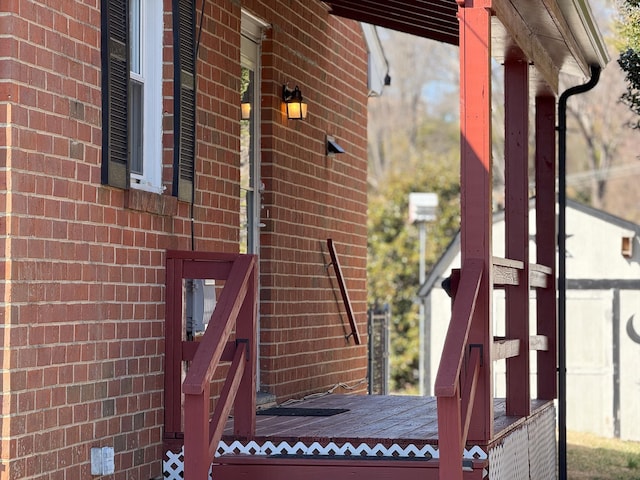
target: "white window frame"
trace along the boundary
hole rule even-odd
[[[250,133],[251,137],[253,157],[250,162],[250,183],[246,200],[252,204],[247,206],[248,221],[249,227],[247,231],[247,243],[248,253],[259,254],[260,246],[259,242],[260,216],[261,209],[260,204],[261,188],[262,182],[260,173],[261,159],[260,141],[261,137],[261,118],[260,113],[261,97],[261,83],[262,79],[260,58],[261,54],[261,45],[265,30],[269,28],[269,24],[243,9],[241,19],[241,66],[252,70],[254,74],[252,98],[253,102],[251,114],[252,118],[251,125],[252,129]]]
[[[162,193],[164,189],[162,185],[162,69],[163,25],[163,0],[130,0],[140,2],[140,73],[130,71],[130,80],[142,85],[143,89],[142,136],[142,174],[131,172],[130,177],[130,187],[156,193]],[[132,29],[136,27],[132,24]]]

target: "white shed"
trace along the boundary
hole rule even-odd
[[[569,200],[567,204],[566,220],[567,324],[567,426],[568,430],[590,432],[601,436],[640,441],[640,344],[640,226],[591,207]],[[429,389],[426,394],[431,395],[449,319],[451,302],[441,285],[442,280],[450,275],[452,269],[460,267],[459,236],[456,236],[427,277],[418,294],[425,306],[425,340],[428,350],[425,354],[425,383]],[[494,215],[493,239],[495,256],[504,256],[504,243],[505,225],[503,212]],[[504,335],[504,292],[499,290],[494,293],[495,335]],[[505,397],[504,365],[497,364],[495,371],[495,397]],[[531,242],[531,261],[535,261],[535,223],[530,224]],[[535,371],[535,354],[532,354],[532,371]],[[532,382],[532,395],[535,396],[535,378]]]

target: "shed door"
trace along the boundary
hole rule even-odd
[[[613,290],[567,290],[566,350],[567,358],[567,429],[588,432],[607,437],[612,437],[614,433],[613,402],[613,316]]]

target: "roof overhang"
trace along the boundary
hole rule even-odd
[[[492,28],[492,56],[499,61],[505,60],[515,47],[519,48],[536,68],[532,80],[538,84],[536,90],[549,89],[557,93],[560,72],[584,78],[590,77],[590,67],[594,65],[604,68],[609,59],[605,44],[594,18],[587,0],[492,0],[491,7],[494,14]],[[457,17],[458,5],[456,0],[324,0],[333,14],[455,45],[459,44],[459,25]]]

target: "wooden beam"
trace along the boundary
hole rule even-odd
[[[520,354],[520,341],[517,339],[508,339],[504,337],[494,337],[494,350],[492,354],[492,360],[496,361],[497,360],[514,357]],[[547,337],[543,335],[531,335],[529,338],[529,348],[533,351],[546,351],[549,345]]]
[[[547,278],[552,274],[552,269],[544,265],[536,264],[530,264],[530,286],[533,288],[546,288],[548,284]]]
[[[460,22],[460,88],[461,178],[461,241],[462,275],[469,259],[480,261],[484,266],[469,336],[469,343],[483,345],[482,365],[476,393],[474,400],[472,421],[469,427],[469,440],[483,442],[493,437],[493,382],[491,352],[493,340],[492,301],[493,268],[491,263],[492,253],[492,227],[493,223],[492,204],[491,81],[491,10],[489,0],[460,2],[458,16]]]
[[[493,361],[515,357],[520,354],[520,340],[516,339],[499,339],[494,342],[494,349],[492,353],[492,359]]]
[[[536,241],[537,263],[546,266],[546,285],[536,291],[536,330],[538,334],[546,336],[548,340],[548,347],[546,351],[537,351],[537,390],[539,399],[551,400],[557,397],[557,361],[556,342],[557,320],[556,277],[556,248],[557,244],[555,179],[556,173],[556,132],[555,127],[556,119],[555,96],[540,96],[535,99],[536,109],[535,113],[536,123],[535,131],[536,141],[535,163],[536,205]]]
[[[164,398],[165,409],[164,416],[164,437],[171,443],[171,447],[174,448],[172,440],[182,433],[182,392],[181,388],[182,376],[182,351],[181,347],[184,334],[184,327],[182,315],[182,262],[173,258],[168,252],[166,262],[166,293],[165,353]]]
[[[492,257],[493,268],[493,286],[516,285],[520,284],[520,273],[524,268],[524,262],[521,261],[497,257]]]
[[[530,349],[537,351],[548,351],[549,347],[549,342],[547,337],[543,335],[532,335],[530,338]]]
[[[352,480],[356,478],[371,480],[387,480],[391,479],[414,480],[437,480],[442,461],[437,459],[423,461],[414,459],[380,459],[314,457],[308,458],[277,458],[266,456],[226,455],[215,460],[220,464],[214,464],[214,470],[222,479],[235,480],[244,479],[279,480],[290,478],[302,478],[306,480]],[[465,469],[460,478],[466,480],[481,480],[488,460],[472,460],[470,469]],[[462,463],[458,461],[458,470]],[[453,480],[453,476],[446,479]]]
[[[493,270],[494,279],[493,283],[496,287],[508,285],[518,285],[520,281],[520,276],[525,266],[525,262],[516,260],[493,257],[494,272]],[[529,264],[529,277],[530,287],[542,288],[546,288],[547,284],[547,279],[552,273],[552,269],[546,265],[534,264]]]
[[[236,339],[240,339],[245,342],[243,346],[246,351],[246,364],[234,403],[234,435],[243,438],[249,438],[255,435],[256,419],[256,390],[258,339],[257,317],[258,313],[258,263],[257,258],[252,268],[247,294],[243,303],[236,326]]]
[[[520,49],[513,49],[504,64],[505,116],[504,124],[505,134],[505,238],[506,257],[522,262],[523,268],[519,283],[510,287],[505,290],[506,316],[506,333],[507,337],[518,341],[521,354],[506,358],[506,389],[507,415],[526,416],[530,415],[530,407],[529,322],[529,217],[528,164],[529,110],[529,66],[524,54]]]
[[[464,447],[462,443],[462,424],[460,398],[458,394],[450,397],[437,397],[438,425],[439,436],[438,441],[439,456],[440,460],[439,479],[444,480],[463,480],[463,471],[461,467],[461,463]]]
[[[189,362],[193,360],[197,351],[200,342],[197,340],[193,341],[182,341],[182,361],[187,361]],[[220,361],[223,362],[228,362],[232,361],[236,346],[234,341],[228,341],[225,347],[222,355]]]

